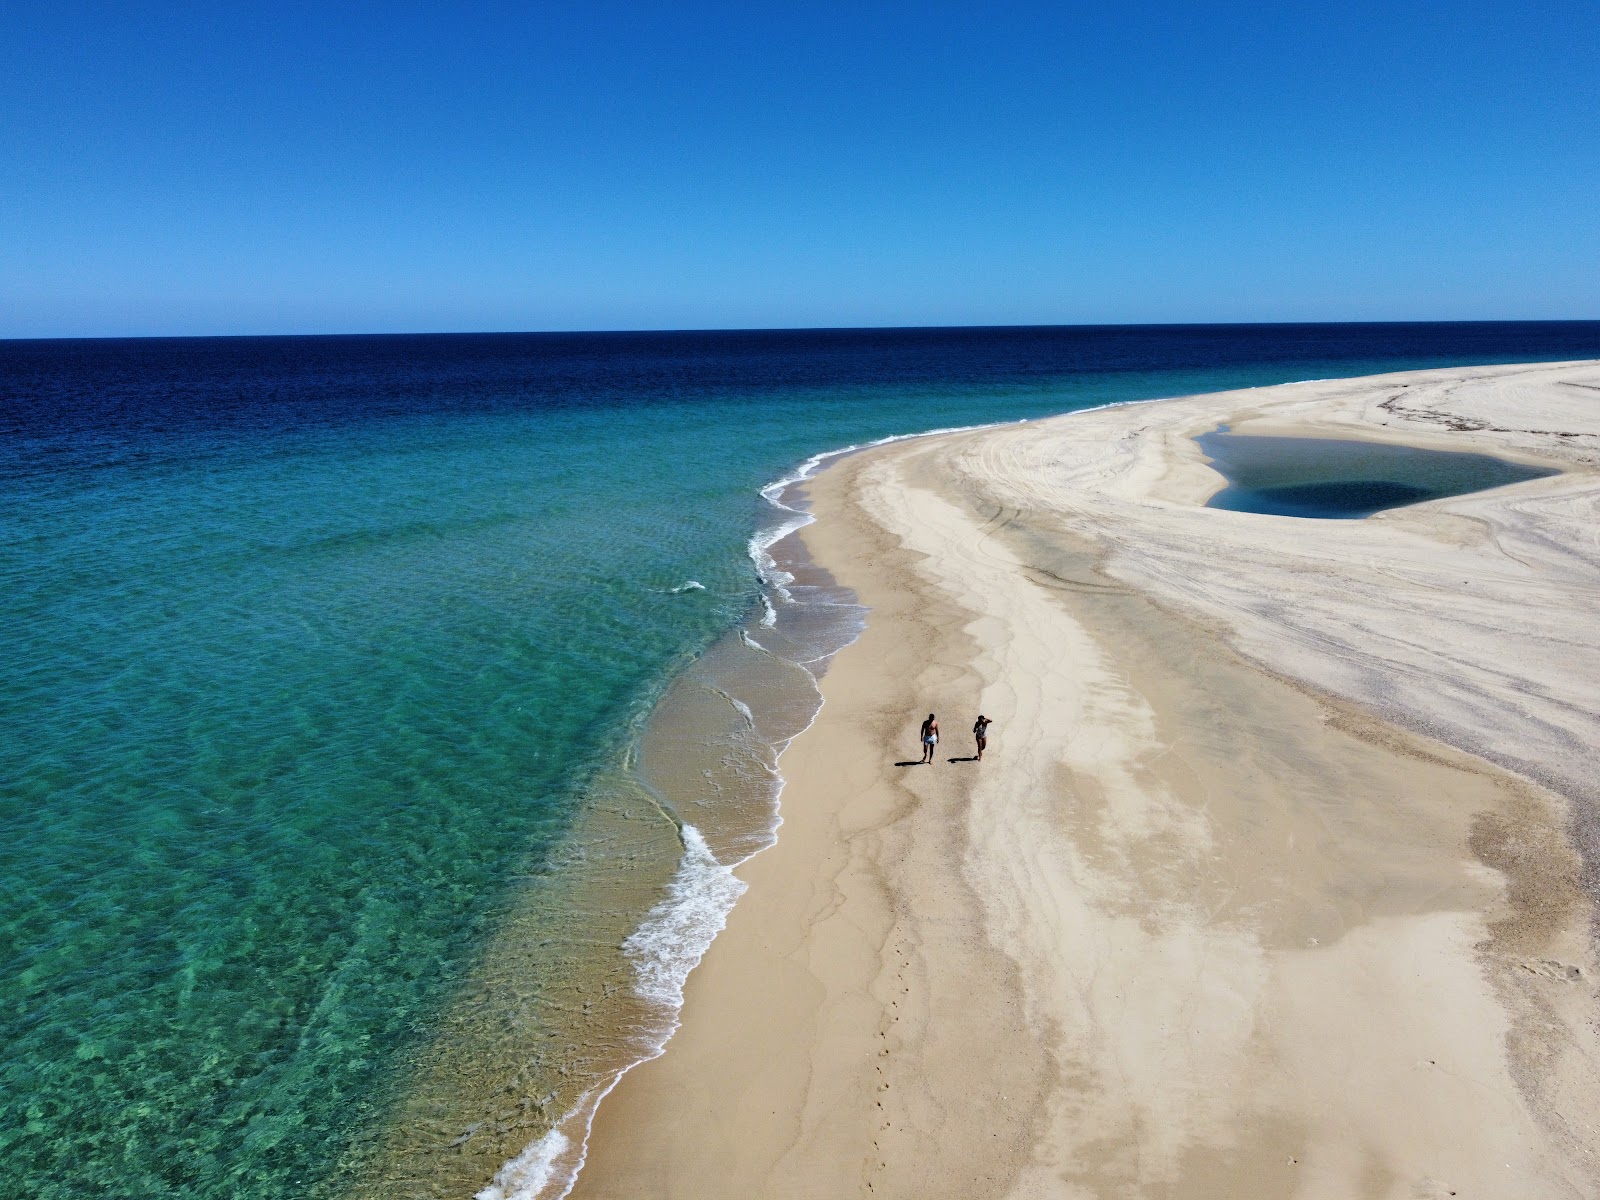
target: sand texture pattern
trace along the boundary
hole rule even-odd
[[[683,1026],[663,1057],[628,1074],[601,1108],[575,1197],[646,1197],[1409,1198],[1600,1197],[1600,1080],[1593,885],[1600,876],[1600,363],[1445,370],[1302,384],[1142,404],[889,445],[841,459],[815,480],[808,551],[871,609],[866,631],[824,677],[822,715],[786,752],[779,843],[740,869],[750,888],[688,986]],[[1513,486],[1336,522],[1206,509],[1222,482],[1192,440],[1222,423],[1240,433],[1369,439],[1498,454],[1563,472]],[[946,733],[934,765],[917,765],[916,727],[931,709]],[[980,710],[995,721],[985,761],[972,761],[970,726]]]

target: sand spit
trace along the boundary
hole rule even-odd
[[[739,869],[750,889],[688,987],[683,1026],[663,1057],[626,1075],[598,1116],[577,1197],[1383,1197],[1600,1197],[1600,1055],[1591,885],[1600,874],[1600,638],[1600,363],[1443,370],[1293,385],[1133,406],[886,446],[845,459],[816,478],[807,548],[872,610],[867,630],[826,675],[824,712],[783,758],[785,826],[777,846]],[[1204,509],[1221,482],[1190,439],[1223,421],[1239,432],[1364,438],[1494,453],[1563,468],[1559,476],[1338,523]],[[934,767],[914,766],[916,722],[933,709],[948,733]],[[979,709],[995,720],[987,761],[974,764],[966,731]]]

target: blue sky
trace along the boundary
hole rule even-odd
[[[753,5],[7,5],[0,47],[0,336],[1194,321],[1600,317],[1600,6],[1593,1],[1303,4]]]

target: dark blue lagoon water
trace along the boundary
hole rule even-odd
[[[1098,328],[0,342],[0,822],[0,1038],[0,1196],[235,1197],[558,1195],[587,1111],[618,1069],[666,1036],[682,979],[739,889],[725,868],[771,834],[774,747],[808,719],[811,671],[852,627],[848,600],[797,561],[764,584],[751,557],[796,517],[760,492],[815,453],[878,438],[1160,396],[1417,367],[1600,357],[1600,323]]]
[[[1555,470],[1525,465],[1489,455],[1431,450],[1401,445],[1337,439],[1248,436],[1216,431],[1196,439],[1213,466],[1230,484],[1210,499],[1208,507],[1244,512],[1316,519],[1359,519],[1387,509],[1479,491],[1556,474]]]

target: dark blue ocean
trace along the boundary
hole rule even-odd
[[[799,685],[745,674],[729,631],[767,628],[804,665],[805,623],[768,624],[751,542],[788,518],[760,490],[820,451],[919,431],[1035,417],[1115,402],[1421,367],[1600,357],[1600,322],[961,329],[692,333],[0,341],[0,881],[0,1197],[239,1198],[472,1195],[527,1146],[531,1155],[487,1195],[561,1193],[559,1125],[670,1030],[677,985],[704,943],[665,928],[685,912],[712,929],[738,891],[723,868],[750,847],[750,792],[685,789],[683,770],[640,768],[651,713],[672,683],[714,669],[739,680],[740,727],[773,742],[790,728],[763,718]],[[729,758],[716,714],[686,699],[666,756]],[[847,605],[823,585],[766,601]],[[745,746],[753,778],[771,773],[771,751]]]

